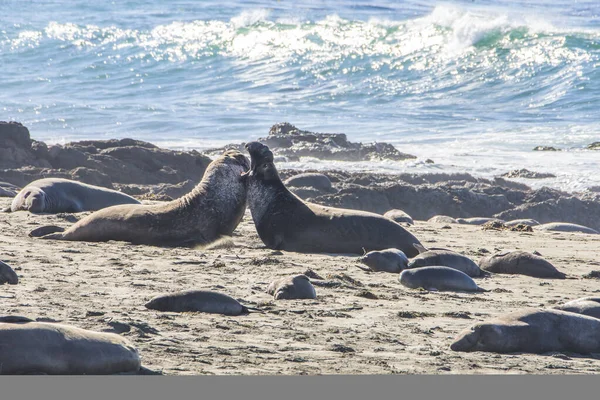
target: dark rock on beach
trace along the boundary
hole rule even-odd
[[[532,171],[525,169],[518,170],[514,170],[506,173],[502,175],[502,177],[511,178],[520,178],[535,179],[539,179],[552,178],[557,176],[550,173],[541,173]]]

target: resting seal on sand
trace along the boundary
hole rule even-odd
[[[597,230],[584,226],[576,224],[559,222],[554,222],[552,223],[548,223],[535,226],[535,230],[539,230],[561,232],[575,232],[591,234],[600,234]]]
[[[383,216],[392,220],[398,223],[406,223],[410,225],[414,225],[414,221],[412,217],[408,214],[402,210],[396,209],[392,209],[388,211],[387,211]]]
[[[3,263],[5,262],[0,261],[0,284],[8,283],[13,285],[18,284],[18,277],[14,270],[7,264]]]
[[[378,214],[360,211],[327,207],[305,202],[290,192],[281,181],[274,163],[273,155],[268,147],[258,142],[252,142],[245,145],[251,157],[251,170],[247,173],[248,183],[248,203],[258,234],[266,246],[271,249],[311,253],[347,253],[362,254],[366,251],[393,248],[398,248],[408,256],[417,255],[417,251],[412,245],[419,242],[413,235],[398,224]]]
[[[482,351],[500,353],[524,352],[531,353],[543,353],[553,351],[566,351],[584,354],[600,352],[600,319],[559,310],[545,309],[526,309],[504,315],[475,325],[459,334],[450,348],[455,351]]]
[[[316,292],[312,284],[306,275],[301,274],[293,276],[281,278],[274,281],[267,287],[267,293],[272,294],[275,300],[286,299],[316,299]]]
[[[379,251],[372,251],[359,258],[358,261],[366,265],[369,270],[376,272],[383,272],[398,273],[407,267],[408,259],[406,255],[401,251],[397,249],[387,249]],[[362,266],[358,268],[365,269]]]
[[[590,316],[596,318],[600,318],[600,297],[585,297],[570,301],[560,306],[554,307],[556,309],[575,313]]]
[[[425,250],[408,262],[408,269],[430,266],[444,266],[458,270],[466,274],[471,277],[478,277],[488,275],[490,275],[484,271],[482,271],[476,263],[468,257],[458,253],[449,250],[433,249]]]
[[[482,292],[487,292],[488,290],[481,288],[466,274],[458,270],[452,268],[441,266],[430,266],[403,270],[399,277],[400,283],[405,286],[414,289],[422,288],[426,290],[437,291],[459,291]]]
[[[549,261],[541,257],[527,252],[517,251],[505,252],[482,257],[479,262],[479,267],[483,270],[488,272],[504,274],[518,274],[541,278],[564,279],[567,275],[557,270]]]
[[[246,186],[241,174],[249,168],[249,163],[246,157],[238,151],[228,151],[208,165],[202,180],[190,193],[180,198],[164,204],[152,205],[119,205],[100,210],[82,219],[63,232],[48,234],[46,227],[35,229],[30,235],[45,234],[44,239],[99,242],[112,240],[125,241],[137,244],[162,245],[193,245],[210,243],[224,235],[230,235],[242,219],[246,205]]]
[[[160,311],[183,312],[200,312],[220,314],[232,316],[249,313],[249,309],[241,304],[236,300],[229,296],[224,294],[210,291],[196,290],[188,290],[160,296],[154,298],[145,304],[146,308]]]
[[[61,178],[46,178],[31,182],[19,192],[13,200],[10,207],[3,211],[8,212],[14,212],[22,210],[29,211],[33,213],[50,213],[94,211],[120,204],[141,204],[138,200],[124,193],[101,187]]]
[[[33,374],[37,373],[59,375],[66,375],[85,374],[89,375],[112,374],[126,372],[137,372],[140,368],[140,360],[137,350],[128,340],[116,334],[111,333],[95,332],[71,326],[51,323],[34,322],[22,317],[2,318],[0,325],[0,374]]]

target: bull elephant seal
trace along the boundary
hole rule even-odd
[[[0,374],[37,374],[68,375],[83,374],[90,375],[111,374],[127,372],[137,372],[140,368],[140,359],[136,348],[126,339],[114,333],[95,332],[71,326],[52,323],[35,322],[20,317],[12,319],[3,318],[0,324]]]
[[[491,320],[479,323],[460,333],[450,347],[453,351],[482,351],[500,353],[524,352],[529,353],[544,353],[554,351],[561,352],[565,351],[583,354],[600,352],[600,319],[559,310],[547,309],[526,309],[504,315]]]
[[[484,271],[482,271],[476,263],[468,257],[450,250],[440,249],[430,249],[423,252],[411,259],[407,266],[408,269],[430,266],[444,266],[458,270],[466,274],[471,277],[478,277],[490,275]]]
[[[248,179],[248,203],[258,234],[266,246],[271,249],[311,253],[346,253],[363,254],[364,251],[398,248],[408,256],[416,255],[417,251],[412,245],[419,242],[413,235],[398,224],[380,215],[368,212],[328,207],[305,202],[290,192],[281,181],[274,163],[273,155],[268,147],[258,142],[251,142],[245,145],[251,157],[251,168],[246,175]]]
[[[469,276],[462,272],[452,268],[441,266],[429,266],[412,269],[407,269],[401,272],[399,279],[400,283],[405,286],[414,289],[422,288],[426,290],[435,291],[457,291],[480,292],[487,292],[488,290],[479,287]]]
[[[535,230],[551,231],[560,232],[574,232],[592,234],[600,234],[597,230],[584,226],[576,224],[568,223],[556,222],[548,223],[535,226]]]
[[[154,298],[144,305],[146,308],[160,311],[183,312],[200,312],[220,314],[231,316],[235,316],[249,313],[249,309],[241,304],[236,300],[229,296],[224,294],[210,291],[198,290],[188,290],[160,296]]]
[[[540,278],[565,279],[566,275],[555,268],[552,264],[541,257],[531,253],[520,251],[515,251],[511,252],[504,252],[482,257],[478,264],[480,268],[488,272],[504,274],[520,274]]]
[[[188,194],[180,198],[164,204],[152,205],[122,205],[106,208],[91,214],[76,223],[62,233],[47,234],[48,230],[38,228],[29,234],[33,236],[37,232],[47,233],[41,238],[48,239],[97,242],[113,240],[130,242],[134,244],[165,245],[193,245],[210,243],[225,235],[230,235],[242,219],[246,206],[246,186],[241,174],[249,168],[249,163],[246,157],[238,151],[227,151],[208,166],[201,182]]]
[[[87,211],[94,211],[119,204],[141,204],[138,200],[124,193],[101,187],[61,178],[46,178],[31,182],[19,192],[13,200],[9,209],[3,210],[7,212],[14,212],[22,210],[29,211],[33,213],[59,213],[63,212],[72,213]]]
[[[600,319],[600,297],[586,297],[570,301],[560,306],[554,307],[556,309],[575,313],[589,316]]]
[[[13,285],[18,284],[18,277],[14,270],[7,264],[3,263],[5,262],[0,261],[0,284],[8,283]]]
[[[401,251],[397,249],[384,249],[386,250],[372,251],[367,253],[358,259],[358,261],[366,265],[371,271],[378,272],[382,272],[399,273],[407,267],[409,261],[407,256]]]
[[[384,215],[384,217],[388,218],[398,223],[406,223],[410,225],[414,225],[414,221],[412,217],[410,215],[403,211],[398,209],[394,209],[387,211]]]
[[[272,294],[275,300],[286,299],[316,299],[316,291],[309,279],[306,275],[301,274],[290,277],[285,277],[274,281],[267,287],[267,293]]]

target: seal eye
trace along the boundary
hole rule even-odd
[[[263,166],[263,169],[267,169],[268,165],[269,164],[263,164],[262,168]]]

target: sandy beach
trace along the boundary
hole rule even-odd
[[[540,279],[519,275],[496,275],[476,281],[491,292],[475,294],[443,292],[438,293],[407,289],[399,283],[397,274],[365,272],[357,267],[356,257],[324,254],[302,254],[264,249],[248,211],[231,240],[209,249],[170,248],[131,245],[123,242],[94,243],[53,241],[29,238],[27,234],[31,229],[48,224],[70,226],[70,221],[88,214],[33,215],[27,212],[0,214],[2,259],[16,270],[20,280],[19,285],[0,285],[5,314],[25,316],[42,321],[56,321],[92,330],[116,332],[132,340],[138,348],[144,368],[167,375],[212,374],[521,374],[587,374],[600,372],[600,356],[556,353],[537,355],[529,354],[459,353],[448,349],[454,338],[464,328],[495,315],[529,307],[547,307],[600,292],[598,280],[582,277],[600,267],[596,258],[600,236],[576,233],[526,232],[483,230],[480,226],[435,224],[419,221],[410,229],[426,246],[447,247],[477,260],[484,254],[501,250],[537,251],[571,279],[563,280]],[[243,303],[264,311],[236,317],[199,313],[166,313],[145,309],[144,304],[157,295],[187,289],[207,289],[229,294]],[[317,293],[317,300],[274,300],[264,290],[273,279],[310,270]],[[11,199],[1,198],[0,207],[8,206]]]

